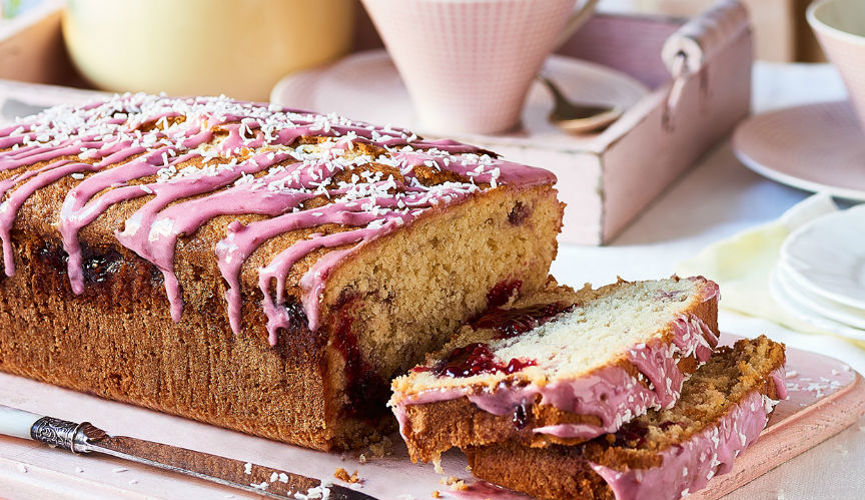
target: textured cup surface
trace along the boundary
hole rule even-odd
[[[865,130],[865,3],[861,0],[824,0],[811,5],[807,12],[807,19],[828,58],[838,69],[845,83],[852,103],[856,109],[862,129]]]
[[[552,51],[573,10],[576,0],[545,0],[541,2],[521,0],[364,0],[364,4],[375,24],[408,89],[423,129],[443,133],[495,133],[513,128],[518,122],[525,97],[546,56]]]

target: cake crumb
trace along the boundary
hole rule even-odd
[[[441,498],[441,494],[438,490],[434,490],[432,493],[432,497],[437,499],[440,498]]]
[[[362,454],[359,455],[358,459],[359,463],[364,464],[368,463],[367,462],[367,458],[366,455],[362,453]]]
[[[437,458],[433,460],[434,469],[437,474],[444,474],[444,471],[441,465],[441,459],[442,458],[438,457]]]
[[[465,468],[465,469],[467,472],[471,472],[472,470],[471,466],[469,465],[468,464]]]
[[[358,476],[358,471],[356,470],[350,475],[347,470],[341,467],[335,470],[334,475],[335,478],[350,484],[354,484],[361,481]]]
[[[450,476],[441,478],[440,479],[440,484],[444,485],[449,486],[451,490],[458,491],[463,491],[469,488],[463,480],[459,479],[455,476]]]
[[[451,490],[456,491],[464,491],[468,490],[468,486],[464,481],[460,480],[450,485]]]
[[[114,468],[112,472],[117,473],[123,473],[128,471],[128,469],[124,467],[117,467],[119,468]]]
[[[83,473],[84,471],[84,469],[80,467],[76,467],[75,470],[76,473]]]
[[[393,441],[389,437],[385,436],[379,442],[368,445],[368,449],[372,458],[384,458],[392,455],[394,446]]]

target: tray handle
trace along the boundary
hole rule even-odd
[[[749,15],[744,5],[737,0],[720,0],[709,9],[686,23],[668,38],[663,46],[661,56],[673,78],[673,83],[670,87],[663,115],[664,127],[669,130],[673,128],[672,115],[688,76],[700,73],[711,60],[713,56],[750,26]],[[703,94],[707,93],[706,81],[704,77],[701,81],[701,89]]]

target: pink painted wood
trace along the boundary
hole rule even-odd
[[[661,55],[664,44],[684,26],[686,20],[669,17],[597,14],[558,50],[557,54],[598,63],[626,73],[650,87],[654,91],[626,110],[619,120],[602,133],[577,137],[551,133],[528,122],[515,134],[466,136],[462,139],[490,148],[511,160],[542,167],[554,172],[559,179],[560,197],[567,205],[561,242],[594,245],[609,243],[673,182],[691,167],[698,158],[726,136],[750,111],[752,48],[751,29],[723,29],[706,33],[711,45],[701,70],[685,77],[680,98],[672,113],[672,128],[664,125],[665,106],[673,81],[667,65]],[[703,13],[697,20],[706,21],[706,25],[735,26],[742,12],[737,4],[718,1],[717,9]],[[381,45],[362,16],[358,26],[358,49],[368,49]],[[579,100],[579,88],[563,88],[568,97]]]

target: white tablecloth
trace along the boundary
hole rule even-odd
[[[614,281],[618,275],[626,279],[644,279],[672,274],[678,262],[692,256],[708,244],[778,217],[786,210],[811,194],[772,182],[749,171],[736,160],[727,141],[703,158],[697,167],[676,184],[609,246],[597,248],[562,245],[551,272],[563,283],[575,286],[588,282],[599,285]],[[781,466],[728,496],[730,500],[775,499],[865,499],[865,418],[857,424],[803,455]],[[827,65],[783,65],[760,63],[755,66],[753,107],[756,112],[808,102],[843,99],[846,94],[842,83],[834,69]],[[837,338],[796,333],[769,322],[722,311],[719,319],[721,330],[748,336],[764,333],[791,346],[826,354],[843,360],[861,373],[865,373],[865,351]]]

